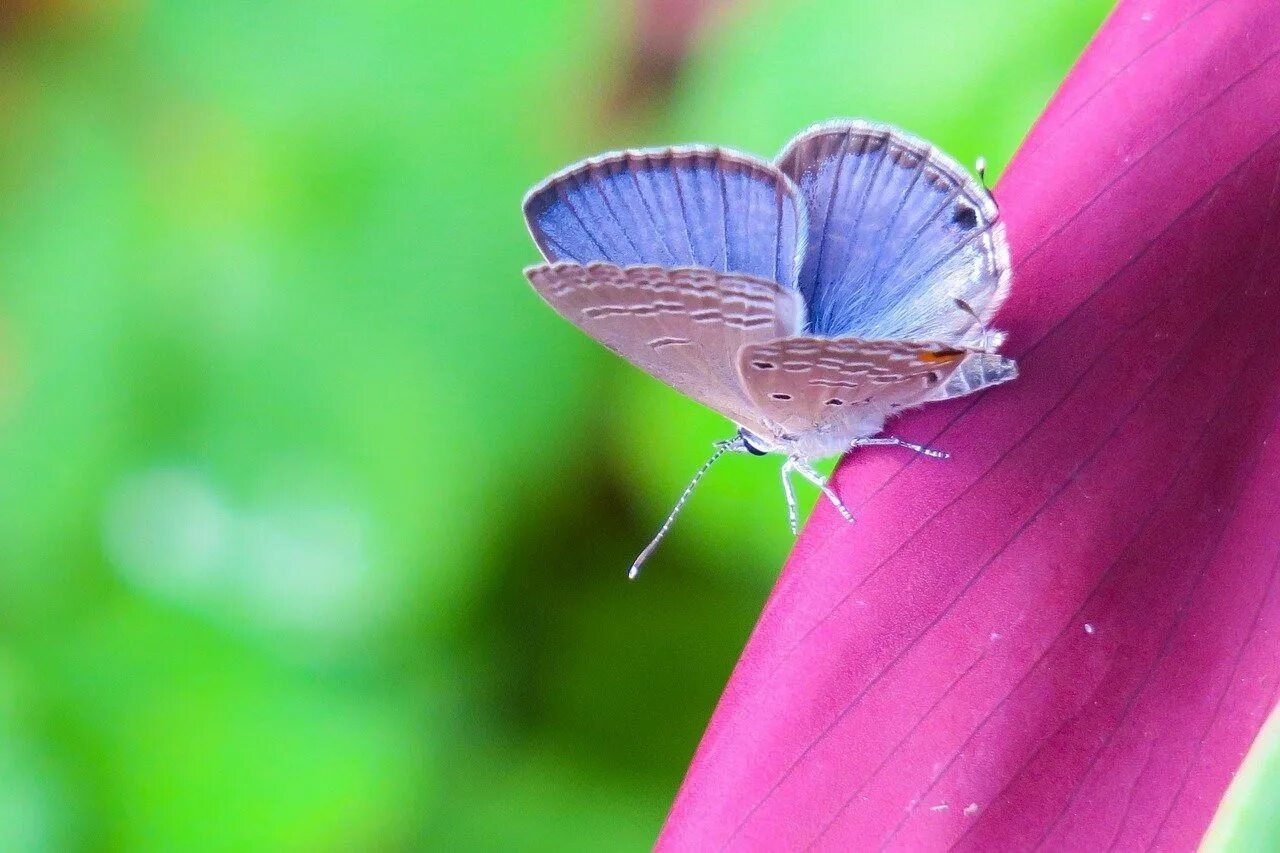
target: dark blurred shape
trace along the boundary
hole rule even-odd
[[[50,15],[54,13],[58,4],[49,0],[0,0],[0,39],[8,39],[23,28],[30,25],[30,18]]]
[[[673,91],[679,74],[697,39],[712,16],[736,0],[635,0],[634,20],[625,70],[613,98],[608,106],[611,113],[624,114],[649,110],[665,101]]]

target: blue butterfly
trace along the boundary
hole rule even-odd
[[[659,531],[630,569],[631,578],[660,542],[702,475],[725,451],[783,455],[782,478],[793,532],[797,509],[788,474],[795,470],[820,488],[848,521],[851,515],[811,461],[858,447],[895,444],[938,458],[943,453],[880,434],[887,418],[907,407],[968,394],[1016,377],[1016,364],[995,352],[1004,337],[987,326],[1009,290],[1011,271],[1005,230],[992,195],[957,162],[921,139],[889,126],[854,119],[815,124],[788,143],[773,163],[722,148],[695,146],[615,152],[582,161],[547,178],[526,195],[523,207],[529,230],[548,263],[524,270],[535,289],[562,316],[635,365],[731,419],[738,427],[694,476]]]

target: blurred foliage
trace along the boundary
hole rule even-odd
[[[624,569],[727,424],[602,352],[543,307],[518,274],[536,255],[517,212],[524,188],[566,162],[608,147],[701,139],[769,154],[807,123],[845,114],[898,122],[969,161],[982,152],[997,168],[1011,152],[1109,6],[1102,0],[926,0],[920,3],[763,0],[730,8],[678,80],[671,102],[636,115],[608,113],[630,15],[627,5],[548,0],[465,3],[152,2],[26,4],[0,18],[0,648],[0,849],[644,849],[654,838],[692,750],[789,544],[775,466],[740,457],[721,464],[638,585],[622,581]]]

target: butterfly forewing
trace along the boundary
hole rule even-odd
[[[740,349],[796,333],[803,326],[803,308],[798,292],[766,279],[695,268],[670,269],[653,266],[623,268],[600,262],[588,264],[562,263],[532,267],[525,271],[532,285],[557,312],[612,350],[674,388],[750,428],[759,428],[759,414],[741,386],[736,365]]]
[[[836,441],[829,453],[857,438],[876,433],[886,416],[901,408],[921,402],[943,386],[971,351],[938,343],[902,341],[792,337],[743,347],[737,362],[745,392],[769,425],[782,432],[797,436],[814,434]]]
[[[855,335],[862,338],[975,342],[1008,290],[1010,262],[1005,232],[990,194],[956,162],[923,141],[888,126],[858,121],[834,121],[813,127],[791,140],[777,160],[779,167],[799,186],[808,206],[809,244],[798,282],[809,306],[809,332],[828,337]],[[973,314],[962,309],[956,299],[972,307]]]
[[[771,164],[719,148],[683,147],[654,150],[625,151],[589,159],[557,173],[531,190],[523,203],[526,220],[536,243],[548,261],[607,262],[620,266],[655,265],[674,268],[694,267],[752,275],[795,287],[805,233],[804,206],[792,182]]]

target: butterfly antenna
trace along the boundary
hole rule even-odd
[[[633,580],[638,576],[641,566],[650,557],[667,533],[696,486],[710,468],[731,446],[732,442],[718,442],[712,455],[697,471],[678,499],[671,511],[655,536],[634,561],[628,572],[628,578]]]

